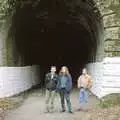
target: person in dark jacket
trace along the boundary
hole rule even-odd
[[[72,113],[71,103],[70,98],[70,92],[72,88],[72,78],[67,67],[65,66],[63,66],[60,71],[58,78],[57,90],[59,91],[60,96],[61,100],[61,104],[62,110],[61,112],[65,112],[65,98],[66,100],[69,113]]]
[[[44,112],[53,112],[54,106],[54,101],[56,94],[56,90],[58,79],[58,75],[56,73],[56,66],[51,66],[51,72],[47,73],[45,77],[45,81],[46,91],[46,101],[45,99],[46,107],[46,111]]]

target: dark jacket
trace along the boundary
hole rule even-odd
[[[45,83],[46,89],[51,90],[56,90],[58,79],[58,75],[55,73],[53,77],[53,79],[51,79],[51,73],[47,73],[49,74],[46,74],[45,79]]]
[[[67,92],[70,92],[72,88],[72,78],[70,74],[69,75],[65,75],[65,76],[67,79],[65,88]],[[58,76],[58,80],[57,89],[58,91],[62,89],[61,86],[62,83],[61,82],[62,75],[60,75]]]

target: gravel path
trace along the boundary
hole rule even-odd
[[[73,91],[71,95],[72,101],[72,103],[74,114],[70,114],[66,111],[65,113],[60,113],[60,102],[59,95],[57,95],[55,103],[56,103],[55,112],[53,113],[44,113],[44,105],[45,99],[43,95],[40,94],[42,93],[38,90],[30,94],[29,96],[21,106],[16,109],[12,110],[8,112],[5,118],[5,120],[49,120],[47,119],[52,120],[108,120],[105,116],[103,119],[102,117],[104,114],[103,112],[102,114],[101,111],[105,112],[99,108],[98,103],[100,102],[94,96],[90,96],[88,106],[88,111],[76,111],[76,109],[78,109],[77,99],[78,95],[78,93],[77,91]],[[110,118],[109,120],[119,120],[119,119],[115,118],[117,117],[112,115],[112,119]],[[110,115],[107,112],[108,110],[104,113]],[[108,111],[110,112],[112,112],[113,111]]]

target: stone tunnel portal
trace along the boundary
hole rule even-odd
[[[93,1],[89,3],[85,1],[81,0],[71,0],[67,1],[52,0],[50,3],[50,0],[41,0],[39,3],[33,6],[32,1],[31,4],[24,4],[21,8],[20,4],[16,9],[16,12],[14,16],[13,25],[15,29],[15,41],[17,48],[18,53],[20,54],[23,59],[22,64],[21,66],[37,64],[39,65],[43,75],[44,72],[47,72],[48,68],[52,65],[57,65],[58,69],[63,65],[64,65],[68,66],[75,80],[79,74],[81,70],[86,64],[90,62],[94,62],[96,59],[97,50],[98,46],[100,43],[100,37],[99,37],[101,22],[99,18],[100,17],[99,12],[97,8],[94,8],[95,5]]]

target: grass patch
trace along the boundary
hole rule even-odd
[[[13,109],[19,107],[28,96],[28,92],[22,92],[22,93],[15,95],[11,97],[5,98],[1,98],[0,101],[0,108],[7,110],[9,109]]]
[[[105,97],[101,100],[100,101],[100,105],[99,103],[100,107],[105,108],[114,107],[112,106],[120,105],[120,94],[113,94],[109,95]]]
[[[9,109],[14,109],[20,106],[24,101],[25,100],[30,96],[28,95],[30,95],[37,92],[37,93],[42,92],[38,89],[30,89],[28,90],[27,90],[18,94],[15,95],[11,97],[5,98],[1,98],[0,101],[0,108],[7,110],[6,109],[8,110]]]
[[[7,98],[3,98],[5,99],[0,99],[0,108],[5,109],[10,109],[17,105],[18,103],[11,100]]]

